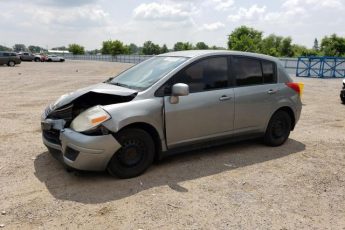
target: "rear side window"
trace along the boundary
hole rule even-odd
[[[210,90],[214,90],[228,87],[229,80],[228,79],[228,61],[227,57],[214,57],[203,60],[191,65],[177,74],[172,81],[169,81],[169,87],[176,83],[184,83],[190,86],[190,93],[200,92]]]
[[[263,79],[263,83],[267,84],[274,83],[276,82],[275,71],[275,67],[274,63],[266,61],[262,61]]]
[[[234,57],[233,59],[234,73],[236,81],[236,85],[239,86],[245,86],[252,85],[261,84],[263,83],[263,79],[260,60],[247,58],[239,57]]]
[[[272,62],[258,59],[243,57],[233,57],[233,71],[237,86],[246,86],[264,84],[269,84],[276,83],[276,79],[275,64]]]

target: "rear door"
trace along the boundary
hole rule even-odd
[[[278,92],[276,66],[274,62],[243,56],[234,56],[232,59],[232,68],[236,86],[234,90],[235,98],[235,111],[234,128],[236,132],[251,132],[255,131],[262,132],[271,116],[272,111],[276,106],[276,96]]]
[[[169,80],[165,87],[168,88],[177,83],[184,83],[189,85],[191,93],[187,96],[179,97],[179,103],[175,104],[170,104],[170,92],[168,92],[164,98],[166,135],[167,143],[168,147],[173,147],[193,142],[197,142],[202,140],[229,132],[233,131],[234,113],[234,92],[229,79],[229,57],[225,56],[218,56],[203,59],[192,64],[186,68]]]

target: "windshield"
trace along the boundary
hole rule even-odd
[[[120,74],[116,77],[107,82],[108,83],[124,87],[142,90],[148,88],[163,77],[168,73],[180,65],[188,59],[185,57],[154,57],[137,65]]]

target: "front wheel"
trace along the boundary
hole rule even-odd
[[[114,155],[110,161],[107,168],[108,172],[112,175],[121,178],[130,178],[135,177],[143,173],[152,163],[154,159],[155,151],[154,141],[150,135],[145,131],[141,129],[130,128],[119,132],[117,140],[122,146]]]
[[[264,138],[265,145],[266,144],[270,146],[279,146],[285,143],[285,142],[288,138],[291,130],[291,118],[287,112],[283,111],[277,111],[271,118],[268,125]]]

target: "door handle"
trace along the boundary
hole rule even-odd
[[[230,100],[231,98],[231,97],[224,95],[220,97],[219,100],[222,101]]]
[[[277,90],[275,90],[271,89],[266,92],[269,94],[273,94],[277,93]]]

